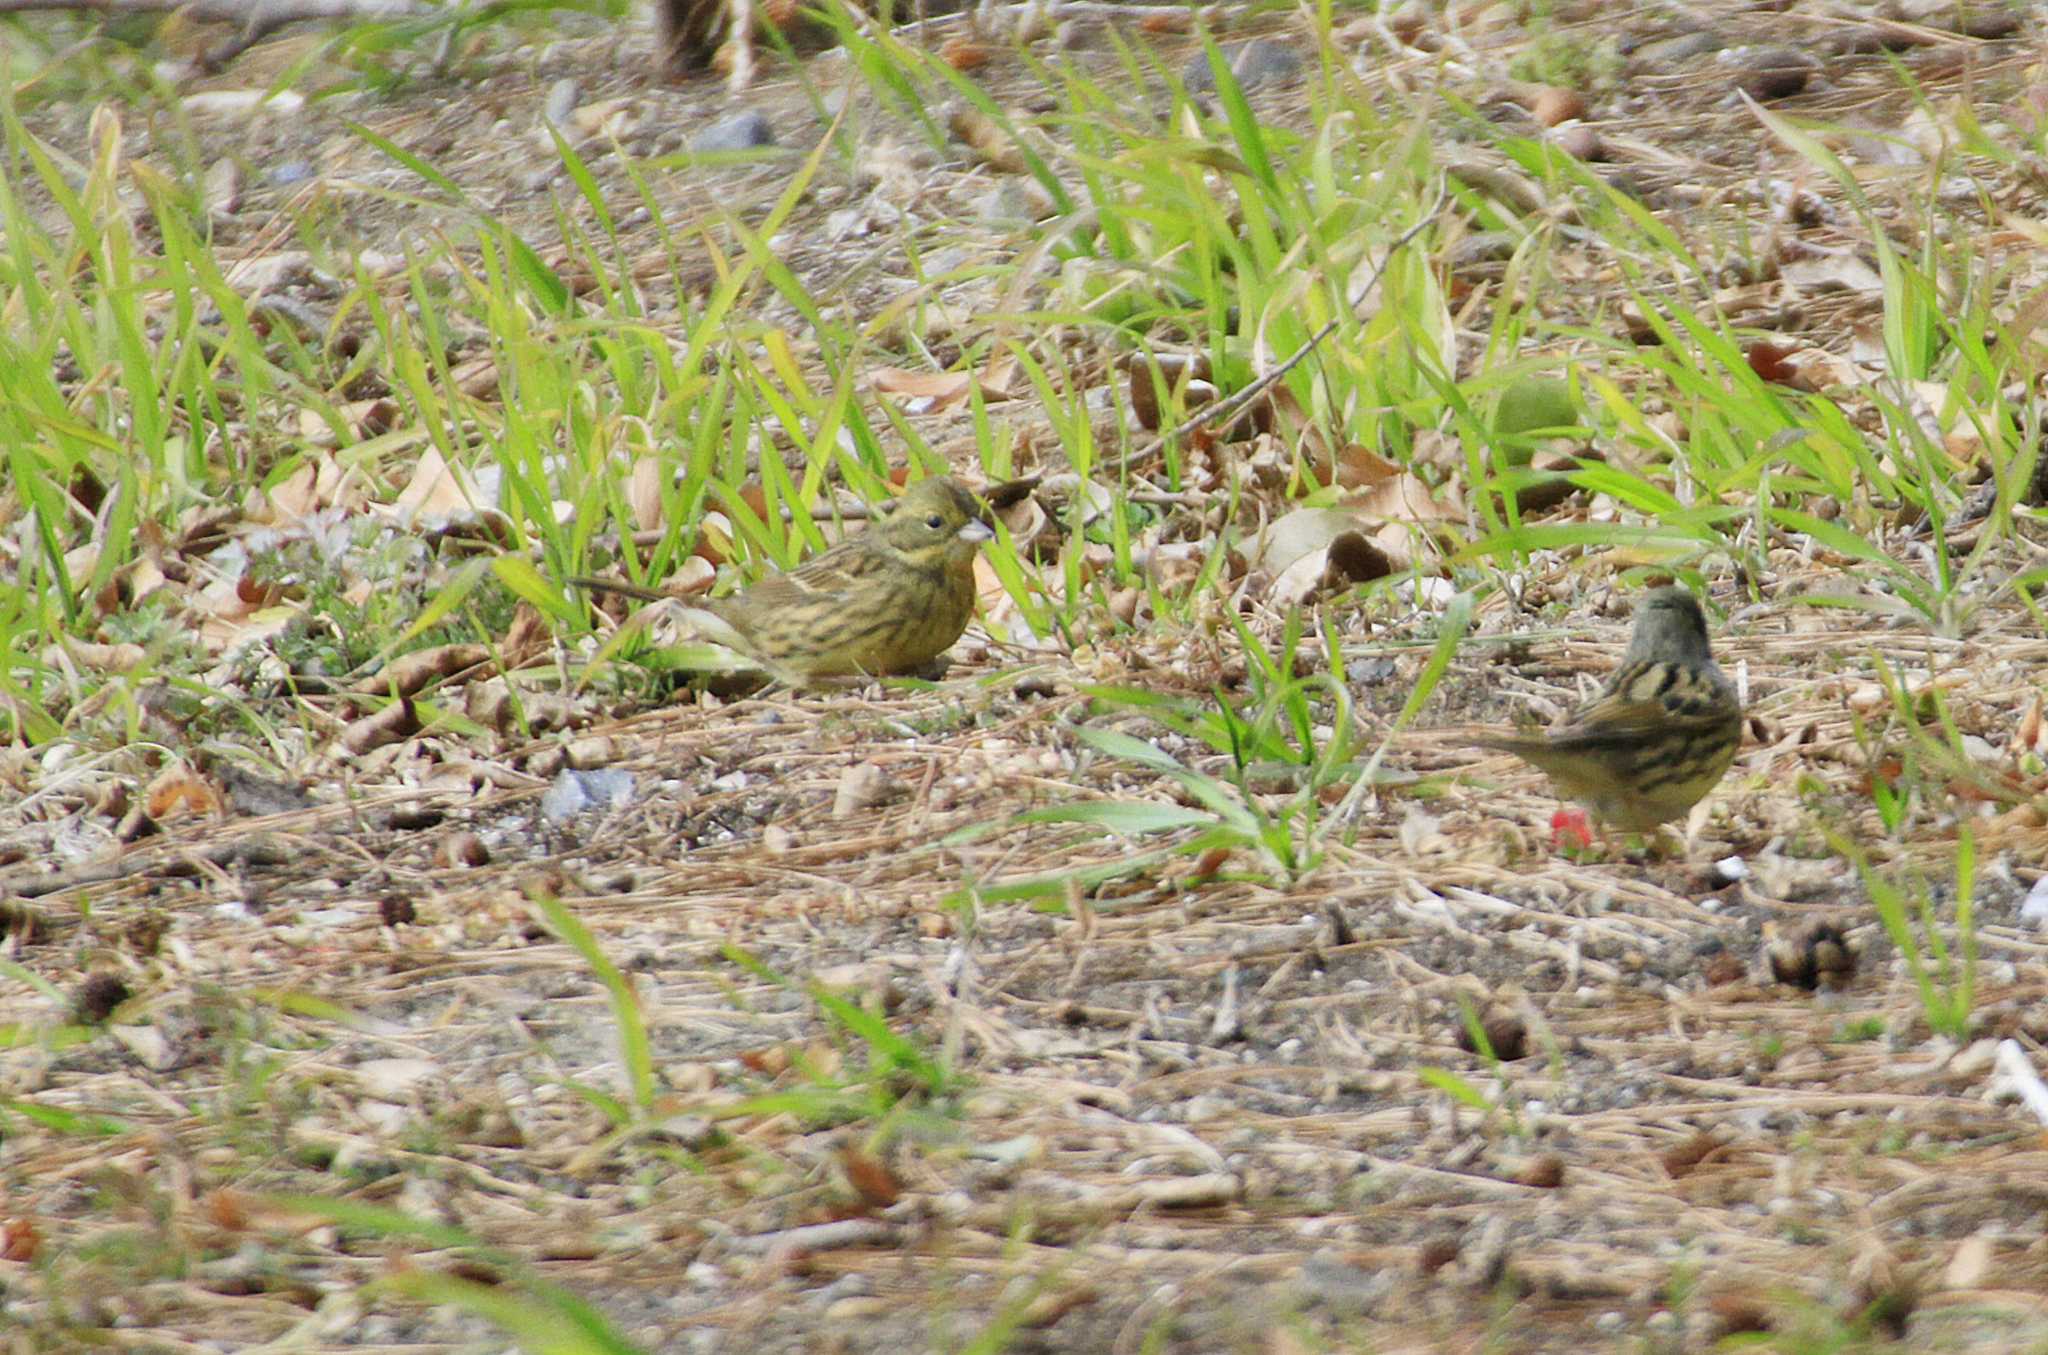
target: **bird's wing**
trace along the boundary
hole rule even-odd
[[[1575,711],[1565,728],[1555,732],[1559,737],[1605,731],[1628,734],[1638,734],[1647,729],[1663,727],[1676,718],[1664,703],[1654,698],[1632,698],[1621,692],[1610,691],[1594,697]]]
[[[851,595],[861,580],[887,564],[878,552],[834,547],[787,573],[767,576],[743,591],[747,609],[758,614],[798,606],[834,605]]]
[[[1563,723],[1548,730],[1530,730],[1511,733],[1486,733],[1472,737],[1474,745],[1526,755],[1532,751],[1562,747],[1584,747],[1626,741],[1639,741],[1650,732],[1684,725],[1683,717],[1675,717],[1654,699],[1634,699],[1610,690],[1583,703]]]
[[[813,574],[793,573],[765,577],[736,596],[743,598],[746,611],[759,615],[801,606],[813,606],[823,603],[832,603],[846,592],[846,581],[840,576],[821,577]]]
[[[1591,748],[1638,744],[1651,737],[1669,737],[1692,732],[1718,732],[1737,721],[1738,715],[1732,710],[1710,710],[1693,713],[1677,712],[1658,700],[1634,700],[1612,693],[1598,697],[1580,709],[1566,726],[1551,732],[1547,740],[1552,746]]]

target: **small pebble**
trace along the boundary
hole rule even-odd
[[[542,812],[550,823],[559,823],[590,809],[612,809],[631,802],[633,790],[633,779],[630,773],[617,770],[579,770],[563,768],[541,799]]]
[[[2020,921],[2033,925],[2037,930],[2048,926],[2048,873],[2035,880],[2019,910]]]
[[[1811,55],[1794,48],[1775,46],[1749,46],[1725,49],[1716,58],[1734,72],[1736,86],[1752,98],[1765,102],[1801,94],[1821,72],[1821,63]]]
[[[1291,80],[1300,74],[1303,68],[1302,60],[1290,46],[1270,40],[1260,39],[1223,48],[1223,54],[1240,87],[1249,89],[1262,84]],[[1184,85],[1192,94],[1214,91],[1216,84],[1206,51],[1197,51],[1185,66],[1182,75]]]
[[[766,117],[757,111],[747,110],[720,121],[697,135],[691,143],[691,151],[699,153],[750,150],[776,145],[776,139],[771,125]]]
[[[580,102],[581,94],[579,83],[572,77],[564,77],[554,82],[549,88],[544,103],[543,116],[546,121],[558,126],[563,125]]]

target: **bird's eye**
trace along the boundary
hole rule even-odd
[[[927,527],[936,530],[941,529],[944,524],[942,516],[936,513],[927,516],[925,520]]]

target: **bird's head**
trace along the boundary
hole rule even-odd
[[[908,488],[888,509],[874,530],[880,532],[887,547],[913,564],[935,562],[954,566],[966,562],[980,543],[992,539],[993,531],[981,520],[978,502],[959,481],[942,475],[924,480]]]
[[[1692,593],[1682,587],[1670,586],[1657,589],[1648,594],[1638,606],[1625,662],[1643,659],[1671,660],[1698,664],[1712,661],[1705,614]]]

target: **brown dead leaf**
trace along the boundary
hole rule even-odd
[[[189,557],[207,554],[230,539],[230,529],[241,521],[240,509],[232,507],[195,507],[187,512],[181,520],[176,537],[169,543],[168,551],[172,555]]]
[[[536,658],[546,650],[551,640],[550,627],[538,610],[529,603],[523,601],[518,604],[500,649],[499,658],[508,669],[516,669]],[[691,558],[684,563],[704,564]],[[715,577],[715,570],[709,572]]]
[[[1713,1332],[1716,1338],[1749,1333],[1766,1333],[1775,1330],[1773,1318],[1762,1297],[1754,1294],[1721,1293],[1710,1296],[1706,1306],[1714,1321]]]
[[[864,1205],[873,1210],[887,1209],[897,1203],[902,1194],[902,1185],[885,1163],[856,1146],[849,1145],[839,1149],[838,1158],[841,1171]]]
[[[1800,350],[1794,359],[1798,370],[1793,384],[1799,389],[1811,392],[1865,384],[1866,378],[1862,370],[1849,358],[1820,347],[1807,347]]]
[[[1370,536],[1368,518],[1345,509],[1305,508],[1286,514],[1262,534],[1251,567],[1271,573],[1270,598],[1282,605],[1301,605],[1317,597],[1411,567],[1404,545],[1394,550]]]
[[[1206,358],[1181,354],[1157,354],[1152,361],[1133,361],[1127,364],[1128,396],[1131,408],[1140,428],[1150,432],[1157,432],[1163,425],[1160,387],[1162,383],[1170,397],[1176,398],[1182,411],[1190,411],[1213,402],[1217,396],[1216,387],[1207,379],[1208,365]]]
[[[244,1232],[252,1226],[250,1200],[245,1194],[230,1187],[223,1187],[208,1193],[202,1202],[202,1211],[215,1226],[230,1232]]]
[[[341,734],[340,743],[345,750],[358,756],[388,744],[399,742],[419,732],[423,725],[410,696],[390,703],[380,710],[350,723]]]
[[[224,811],[221,799],[210,783],[185,764],[177,763],[167,768],[150,783],[144,794],[143,807],[150,818],[159,822],[171,817],[187,814],[219,814]]]
[[[2038,806],[2030,803],[2020,805],[1988,819],[1976,821],[1975,834],[1981,850],[1989,852],[2022,851],[2038,855],[2048,848],[2048,818]]]
[[[948,130],[985,164],[1000,173],[1023,174],[1029,169],[1029,162],[1010,135],[993,119],[977,108],[964,104],[953,106],[948,119]]]
[[[276,581],[263,581],[250,574],[242,574],[234,583],[236,599],[249,611],[276,606],[288,600],[291,594],[283,583]]]
[[[984,622],[993,632],[1002,633],[1003,625],[1016,610],[1015,603],[1001,579],[983,555],[977,553],[973,568],[978,608]]]
[[[1413,474],[1394,468],[1396,473],[1379,478],[1361,490],[1345,496],[1341,502],[1345,509],[1363,516],[1407,523],[1464,522],[1468,514],[1453,484],[1434,490]]]
[[[656,530],[664,525],[663,491],[669,474],[660,459],[650,456],[642,456],[635,460],[629,476],[626,498],[637,529],[644,531]]]
[[[709,591],[716,581],[716,565],[705,554],[699,553],[682,560],[666,581],[666,590],[678,596],[695,596]]]
[[[485,354],[461,362],[451,369],[450,375],[458,389],[469,397],[482,400],[496,399],[501,391],[494,357]]]
[[[1516,488],[1515,499],[1518,513],[1525,518],[1544,514],[1581,491],[1569,475],[1582,464],[1604,462],[1604,455],[1596,450],[1584,449],[1570,453],[1547,452],[1537,456],[1528,468],[1536,477]]]
[[[2038,755],[2048,755],[2048,721],[2044,721],[2043,698],[2036,692],[2018,726],[2017,735],[2012,752],[2016,755],[2025,751],[2030,751]]]
[[[1754,373],[1762,380],[1776,384],[1793,385],[1798,372],[1798,367],[1786,360],[1798,352],[1797,345],[1759,341],[1750,345],[1744,354]]]
[[[1323,467],[1325,483],[1352,490],[1363,490],[1392,481],[1404,473],[1401,466],[1361,444],[1351,443],[1335,450]]]
[[[95,571],[101,551],[100,543],[96,540],[87,542],[64,552],[65,567],[70,577],[75,579],[87,577]]]
[[[35,1260],[39,1254],[42,1241],[40,1232],[32,1219],[24,1217],[12,1217],[0,1222],[0,1260],[18,1263],[27,1263]]]
[[[125,602],[109,608],[106,598],[98,599],[103,611],[118,610],[122,606],[135,606],[172,581],[164,563],[161,541],[146,542],[145,553],[116,578],[112,586]],[[174,565],[182,579],[189,576],[189,570],[180,562]]]
[[[1384,578],[1412,567],[1412,558],[1402,543],[1392,543],[1384,539],[1367,537],[1361,533],[1346,532],[1333,539],[1327,551],[1321,587],[1327,591],[1339,591],[1357,584]]]
[[[305,460],[287,477],[269,490],[266,495],[271,522],[289,522],[308,516],[321,506],[318,491],[320,469],[316,460]]]
[[[382,436],[396,428],[401,415],[400,407],[394,400],[382,397],[349,402],[342,408],[359,440],[366,440]]]
[[[1873,298],[1883,295],[1883,281],[1877,270],[1855,253],[1845,249],[1788,261],[1783,264],[1780,274],[1784,282],[1806,295],[1845,293]]]
[[[985,399],[1013,399],[1014,382],[1020,365],[1015,351],[1007,345],[1003,345],[993,352],[980,377]]]
[[[1208,849],[1198,857],[1188,877],[1188,882],[1204,882],[1214,880],[1233,854],[1233,849],[1226,846],[1216,846]]]
[[[978,384],[983,400],[991,402],[1011,399],[1007,388],[990,385],[985,378],[972,372],[915,372],[899,368],[879,368],[870,375],[870,387],[876,394],[902,398],[913,414],[942,413],[965,405]]]
[[[480,669],[491,662],[491,650],[485,645],[457,643],[439,646],[399,656],[376,673],[357,682],[353,690],[368,695],[415,695],[436,681],[473,669]]]
[[[477,496],[466,475],[445,461],[438,449],[430,447],[417,462],[411,479],[391,506],[401,522],[412,523],[424,517],[446,518],[470,514],[477,503]]]
[[[779,1076],[789,1068],[793,1061],[792,1050],[786,1045],[774,1045],[756,1050],[741,1050],[736,1057],[741,1065],[758,1074],[771,1077]]]
[[[1525,102],[1534,120],[1543,127],[1555,127],[1566,121],[1585,118],[1588,110],[1584,97],[1575,90],[1542,84],[1526,92]]]
[[[1337,509],[1321,508],[1301,508],[1285,514],[1269,525],[1252,544],[1248,566],[1277,574],[1306,555],[1325,549],[1332,538],[1344,531],[1358,530],[1360,523],[1356,517]]]
[[[1006,515],[1018,507],[1031,501],[1032,494],[1044,480],[1043,475],[1031,475],[1011,479],[987,486],[979,492],[979,496],[989,509],[997,513]]]
[[[301,608],[283,599],[274,589],[251,589],[252,597],[244,597],[240,580],[214,583],[191,599],[193,609],[200,614],[196,635],[215,654],[274,637],[300,615]]]
[[[938,53],[940,60],[957,71],[971,71],[987,65],[993,55],[993,50],[988,44],[964,35],[956,35],[943,42]]]
[[[715,567],[734,558],[735,529],[729,516],[721,511],[711,510],[705,512],[699,523],[697,540],[692,549],[692,557]]]
[[[147,661],[148,653],[142,646],[132,643],[101,644],[67,639],[60,648],[53,646],[45,650],[45,662],[55,665],[65,659],[83,667],[106,673],[124,673],[132,671]]]
[[[1682,1178],[1720,1149],[1720,1141],[1711,1134],[1701,1131],[1666,1150],[1661,1156],[1661,1163],[1667,1174],[1674,1179]]]

